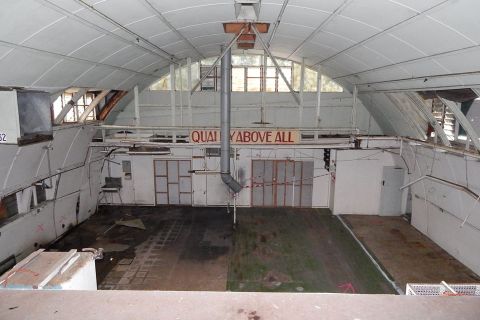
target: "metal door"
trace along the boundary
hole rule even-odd
[[[313,173],[313,162],[308,162],[285,160],[252,160],[252,190],[251,199],[252,206],[261,207],[311,207],[312,201]]]
[[[156,205],[162,205],[166,204],[173,205],[191,205],[192,199],[192,182],[190,170],[191,170],[191,162],[188,160],[154,160]]]
[[[386,166],[383,169],[382,187],[381,192],[380,211],[380,215],[388,216],[397,215],[401,215],[402,193],[400,189],[404,182],[405,170],[401,168]]]

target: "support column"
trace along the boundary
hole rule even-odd
[[[175,70],[175,66],[174,64],[170,64],[170,88],[171,108],[171,126],[174,127],[176,126],[176,90],[175,92],[176,86],[176,79]],[[176,132],[172,132],[172,142],[176,144]]]
[[[179,70],[180,86],[180,122],[180,126],[183,126],[183,82],[182,65],[180,62],[179,66]]]
[[[192,88],[192,68],[191,57],[187,58],[187,81],[188,91],[191,92]],[[193,117],[191,93],[187,95],[187,100],[189,116],[189,125],[192,126],[193,126]]]
[[[302,58],[301,71],[300,80],[299,97],[300,101],[299,108],[299,128],[303,128],[303,119],[304,99],[304,95],[305,75],[305,58]]]
[[[176,118],[175,120],[176,112],[176,95],[175,88],[176,90],[175,75],[175,66],[174,64],[170,64],[170,88],[171,108],[171,125],[173,128],[176,124]]]
[[[322,80],[322,68],[320,65],[317,70],[317,92],[316,111],[316,121],[317,127],[320,127],[321,120],[320,115],[321,117],[321,100]]]
[[[134,89],[134,102],[135,116],[134,121],[135,119],[135,126],[140,126],[140,116],[139,101],[139,97],[138,86],[135,86]]]
[[[140,126],[140,116],[139,97],[138,86],[135,86],[134,89],[134,103],[135,119],[134,117],[135,126],[138,127]],[[139,138],[140,136],[140,132],[137,128],[136,133]]]
[[[358,89],[356,85],[355,84],[353,91],[353,96],[352,113],[351,117],[352,125],[352,129],[355,130],[357,129],[357,109],[358,93]]]
[[[268,66],[267,65],[267,55],[263,54],[263,75],[262,84],[261,99],[262,97],[261,106],[261,123],[263,126],[266,122],[266,113],[265,104],[266,106],[265,100],[266,88],[267,80],[266,82],[267,70]]]

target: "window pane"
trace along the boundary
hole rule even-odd
[[[260,66],[261,64],[262,56],[258,55],[233,55],[232,58],[232,65],[237,66]]]
[[[244,68],[234,68],[236,67],[232,68],[232,91],[237,91],[244,92],[245,90],[245,75]]]
[[[276,88],[275,89],[276,83],[276,79],[274,78],[267,78],[266,81],[266,92],[275,92]]]
[[[71,108],[69,112],[67,114],[64,119],[65,122],[74,122],[76,121],[75,108]]]
[[[282,77],[279,72],[278,77],[278,91],[281,92],[289,92],[289,89],[287,85],[284,81]],[[292,75],[291,68],[289,67],[282,67],[281,69],[288,81],[292,81]]]
[[[199,72],[199,68],[200,68],[198,63],[194,63],[191,65],[192,71],[192,86],[194,86],[200,79]]]
[[[260,67],[249,67],[248,70],[248,77],[260,77],[261,73],[260,71]]]
[[[59,115],[63,107],[62,96],[60,95],[55,101],[53,104],[54,119],[55,118]]]
[[[277,58],[276,60],[279,66],[291,66],[292,64],[292,62],[291,61]],[[267,60],[267,66],[274,66],[274,64],[272,60],[268,57]]]
[[[269,67],[267,68],[267,72],[266,76],[270,78],[271,76],[271,78],[275,78],[276,76],[276,68],[274,67]]]
[[[215,90],[215,83],[214,78],[206,78],[202,83],[202,90],[209,91]]]
[[[322,86],[321,91],[324,92],[343,92],[343,87],[342,87],[332,80],[331,79],[324,75],[322,75]]]
[[[294,63],[293,66],[293,73],[292,84],[293,90],[298,91],[300,91],[301,70],[301,65],[297,63]]]
[[[212,57],[201,60],[202,67],[204,65],[210,65],[208,66],[214,65],[212,64],[216,61],[217,57],[215,56],[216,57]]]
[[[307,68],[305,70],[305,76],[304,91],[307,92],[316,92],[317,82],[317,72],[311,69]]]
[[[247,91],[252,92],[256,92],[260,91],[260,78],[248,78],[247,87]]]
[[[86,106],[90,105],[93,100],[94,99],[93,94],[86,94],[84,97],[85,104]]]
[[[278,92],[289,92],[289,88],[288,87],[281,77],[282,76],[279,76],[278,81]]]
[[[150,87],[150,90],[170,90],[170,75],[168,74],[155,83]]]

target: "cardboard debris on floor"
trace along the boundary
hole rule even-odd
[[[143,230],[146,230],[146,228],[142,220],[140,219],[133,219],[131,220],[119,220],[115,221],[115,224],[118,225],[135,228]]]

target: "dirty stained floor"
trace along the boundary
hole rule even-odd
[[[104,259],[96,261],[98,289],[155,290],[250,291],[296,292],[392,293],[396,293],[389,282],[383,277],[337,217],[331,215],[328,209],[258,208],[238,208],[238,225],[234,231],[232,227],[232,217],[222,208],[103,206],[100,211],[49,248],[62,251],[74,248],[105,248]],[[140,218],[146,229],[114,224],[119,220],[126,222]],[[383,263],[388,268],[401,269],[409,255],[393,260],[391,264]],[[449,258],[436,249],[428,253],[440,260]],[[387,251],[393,242],[380,242],[386,247],[379,249],[373,245],[374,256],[379,250]],[[378,222],[369,237],[385,236],[384,232],[377,228]],[[423,269],[424,274],[428,274],[429,270]]]
[[[54,245],[54,249],[65,250],[72,248],[80,249],[87,247],[104,248],[104,259],[96,261],[98,289],[156,290],[191,290],[224,291],[226,286],[228,268],[232,239],[232,230],[229,217],[224,208],[151,207],[119,207],[107,206],[100,208],[99,212]],[[114,224],[119,220],[129,221],[140,218],[145,226],[145,230]]]
[[[407,283],[439,283],[443,281],[450,283],[479,283],[480,279],[476,274],[453,257],[427,237],[414,228],[402,217],[393,217],[346,215],[343,218],[358,238],[376,258],[376,259],[390,275],[400,287],[404,290]]]

